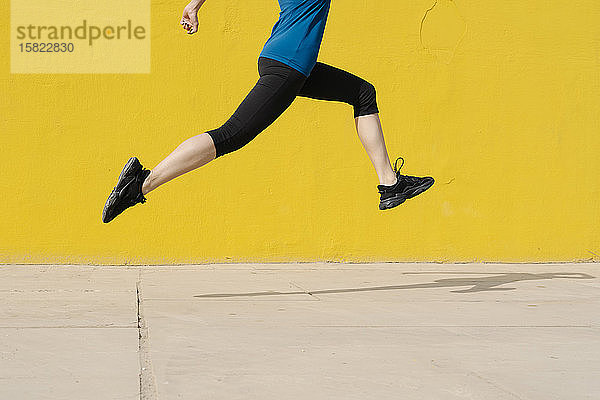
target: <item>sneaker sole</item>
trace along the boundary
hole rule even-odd
[[[401,195],[400,195],[395,196],[395,197],[387,199],[384,201],[380,202],[379,207],[380,210],[385,210],[393,208],[405,202],[407,198],[406,197]]]
[[[107,210],[111,208],[118,199],[118,194],[121,192],[117,192],[116,189],[122,182],[123,177],[132,170],[136,160],[136,157],[131,157],[123,168],[120,174],[118,179],[117,184],[113,190],[110,194],[107,200],[103,209],[102,217],[102,221],[105,223],[111,222],[114,217],[110,220],[106,220],[106,216]]]
[[[405,193],[403,194],[399,194],[392,198],[387,199],[381,202],[380,201],[379,210],[385,210],[393,208],[403,203],[408,199],[412,198],[422,193],[431,187],[435,182],[432,177],[432,180],[425,183],[411,190],[410,194]]]
[[[411,194],[406,196],[408,200],[409,199],[412,198],[422,193],[431,187],[435,182],[431,177],[431,181],[425,182],[420,186],[415,188],[410,192]]]

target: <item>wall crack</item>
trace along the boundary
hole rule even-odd
[[[428,9],[425,12],[421,20],[419,34],[420,43],[423,49],[427,49],[423,42],[423,27],[429,13],[437,6],[438,2],[438,0],[436,0],[432,6]]]
[[[436,0],[424,13],[421,19],[419,30],[419,40],[421,49],[425,50],[430,54],[448,64],[452,61],[456,52],[466,35],[468,27],[467,23],[459,8],[454,0]]]

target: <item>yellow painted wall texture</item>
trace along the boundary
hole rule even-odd
[[[404,156],[406,174],[435,176],[436,184],[428,192],[389,212],[378,211],[377,179],[355,133],[350,105],[299,98],[274,124],[243,149],[226,156],[151,193],[146,204],[133,207],[108,225],[101,224],[101,209],[124,163],[134,154],[151,168],[186,138],[222,124],[257,81],[257,57],[278,15],[277,1],[208,0],[200,12],[200,32],[187,37],[178,25],[184,2],[151,1],[151,74],[11,74],[9,57],[9,4],[2,2],[0,77],[0,196],[0,263],[162,263],[268,261],[537,261],[600,260],[600,1],[478,1],[468,0],[364,1],[333,0],[319,60],[356,73],[376,85],[384,130],[391,157]]]

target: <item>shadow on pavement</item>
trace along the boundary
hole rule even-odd
[[[241,293],[205,294],[193,296],[197,298],[218,298],[241,297],[277,296],[307,294],[310,295],[381,291],[428,288],[450,288],[468,286],[472,287],[459,290],[452,290],[453,293],[470,293],[488,291],[501,291],[514,290],[517,288],[511,287],[497,287],[506,284],[523,281],[557,279],[592,279],[596,277],[583,273],[575,273],[566,272],[562,273],[502,273],[491,276],[479,277],[466,277],[438,279],[428,283],[387,286],[366,287],[352,288],[329,289],[310,291],[287,291],[285,292],[273,291]],[[446,275],[450,274],[471,275],[484,275],[490,273],[458,272],[410,272],[402,274],[429,274]]]

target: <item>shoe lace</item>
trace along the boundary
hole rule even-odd
[[[398,180],[403,179],[404,176],[399,174],[400,169],[403,167],[405,161],[403,157],[399,157],[395,160],[393,170]],[[379,193],[383,195],[393,189],[390,188],[394,187],[380,185],[379,188]],[[398,163],[401,159],[403,161],[402,162],[398,168]]]
[[[399,173],[405,162],[405,161],[403,157],[399,157],[395,160],[394,165],[394,171],[399,180],[400,179],[401,179],[408,183],[409,183],[413,184],[418,182],[420,178],[416,177],[407,175],[403,175]],[[398,161],[401,160],[402,162],[398,168]]]
[[[400,170],[403,166],[405,162],[404,158],[403,157],[399,157],[395,160],[394,165],[394,171],[397,175],[398,174]],[[399,160],[402,160],[402,164],[398,168],[397,165]]]

